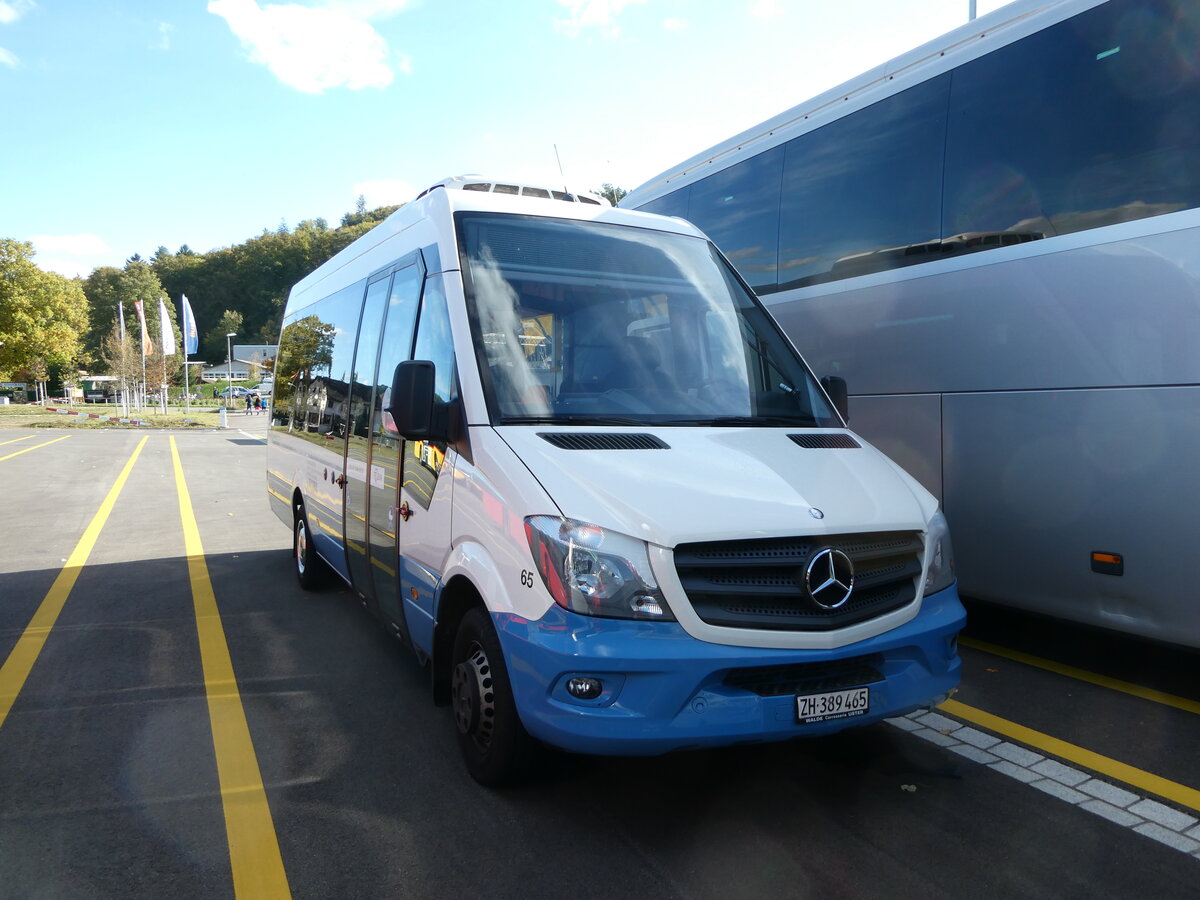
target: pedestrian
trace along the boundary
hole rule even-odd
[[[255,394],[253,404],[254,402],[254,411],[256,415],[261,414],[262,410],[262,400],[259,394]]]
[[[245,410],[247,415],[251,414],[252,404],[252,399],[251,395],[247,394],[245,398]]]

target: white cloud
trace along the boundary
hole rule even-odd
[[[27,12],[37,6],[32,0],[0,0],[0,24],[10,24],[14,22]]]
[[[249,60],[264,65],[285,84],[303,92],[317,94],[332,88],[343,87],[354,90],[370,87],[384,88],[393,81],[392,56],[385,41],[366,19],[394,14],[407,5],[406,0],[328,0],[322,5],[311,7],[295,3],[259,5],[257,0],[210,0],[207,11],[222,17],[249,52]],[[408,72],[411,67],[407,57],[400,57],[394,63],[401,71]]]
[[[35,263],[44,270],[53,271],[68,277],[86,277],[95,267],[113,264],[114,251],[101,237],[91,234],[72,235],[37,235],[30,238],[36,250]]]
[[[358,182],[353,185],[352,190],[355,201],[360,196],[364,197],[367,209],[374,209],[382,206],[395,205],[411,201],[416,195],[417,191],[410,182],[397,179],[377,179]]]
[[[647,2],[645,0],[556,0],[570,14],[568,19],[554,19],[555,28],[572,37],[578,36],[585,28],[594,28],[607,37],[616,37],[619,33],[619,28],[615,23],[615,19],[628,5]]]
[[[165,22],[157,22],[157,40],[150,46],[154,49],[165,51],[170,49],[171,41],[171,34],[174,30],[174,26]]]
[[[4,65],[13,68],[17,68],[19,64],[19,60],[12,52],[0,47],[0,65]]]
[[[687,29],[688,25],[687,21],[679,18],[672,17],[664,20],[662,24],[664,29],[671,32],[679,32]]]
[[[751,8],[750,13],[751,17],[760,20],[767,21],[782,18],[784,11],[779,0],[758,0]]]

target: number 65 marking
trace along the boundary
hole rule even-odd
[[[521,585],[527,588],[532,588],[534,585],[534,573],[527,570],[522,570],[521,575]]]

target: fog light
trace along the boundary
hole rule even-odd
[[[603,685],[601,681],[595,678],[586,676],[576,676],[568,679],[566,686],[567,692],[577,699],[588,700],[598,699],[603,692]]]

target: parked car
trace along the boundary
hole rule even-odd
[[[222,398],[241,398],[254,392],[252,390],[241,386],[232,386],[224,389],[217,393],[215,397]]]
[[[264,397],[270,396],[273,392],[273,380],[264,380],[252,388],[252,391],[259,394]]]

